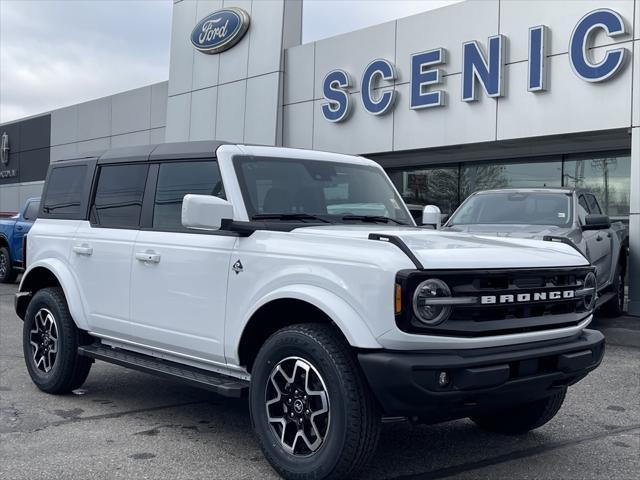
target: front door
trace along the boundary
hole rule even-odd
[[[589,230],[583,231],[583,237],[586,243],[587,249],[587,258],[596,269],[597,280],[599,289],[608,282],[611,274],[611,264],[612,240],[610,229],[604,229],[602,230]],[[589,194],[580,195],[579,204],[588,214],[603,214],[594,196]],[[580,222],[585,222],[582,218]]]
[[[224,363],[224,326],[228,277],[231,270],[231,253],[238,238],[220,233],[208,233],[185,229],[181,223],[181,208],[184,195],[191,193],[224,196],[217,163],[212,160],[194,160],[159,164],[149,228],[142,230],[136,240],[131,275],[131,327],[135,340],[139,343],[192,358]]]

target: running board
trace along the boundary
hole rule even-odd
[[[178,363],[142,354],[121,349],[108,347],[98,344],[94,344],[78,347],[78,354],[144,372],[178,380],[191,385],[209,390],[224,396],[238,398],[245,396],[248,391],[249,382],[229,376],[194,367],[182,365]]]

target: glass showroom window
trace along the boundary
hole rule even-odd
[[[398,170],[389,172],[389,176],[405,201],[409,206],[412,213],[419,212],[421,217],[421,205],[435,205],[439,207],[443,214],[451,214],[456,209],[460,202],[458,191],[459,187],[458,183],[459,169],[457,165],[453,167],[426,168],[411,170]]]
[[[615,219],[626,219],[629,215],[630,177],[630,156],[626,154],[614,154],[610,155],[600,155],[589,158],[575,159],[567,158],[564,165],[564,186],[571,187],[586,188],[595,194],[601,207],[605,213]]]
[[[483,163],[462,165],[460,179],[461,201],[475,191],[491,189],[510,188],[562,187],[562,163],[559,158],[555,161],[506,163]]]

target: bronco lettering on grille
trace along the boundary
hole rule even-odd
[[[575,298],[575,291],[571,290],[566,290],[562,291],[550,291],[514,294],[492,295],[481,296],[481,304],[501,304],[520,303],[546,301],[563,299],[563,300]]]

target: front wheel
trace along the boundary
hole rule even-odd
[[[483,429],[489,431],[498,433],[514,435],[525,433],[542,426],[551,420],[557,413],[560,409],[566,396],[566,388],[564,388],[553,395],[537,401],[516,406],[508,409],[480,415],[472,416],[471,420]]]
[[[616,317],[621,316],[624,312],[624,298],[625,294],[624,275],[621,265],[618,264],[615,271],[613,284],[612,285],[612,290],[615,295],[606,303],[602,307],[602,313],[609,317]]]
[[[380,430],[380,413],[348,344],[331,326],[320,324],[302,324],[284,328],[273,334],[262,347],[254,363],[250,392],[250,406],[252,423],[265,456],[277,472],[285,478],[298,480],[336,478],[354,478],[375,452]]]
[[[9,250],[5,247],[0,247],[0,283],[13,283],[17,276],[17,272],[13,268]]]
[[[45,288],[37,292],[30,301],[25,314],[23,329],[23,352],[27,368],[32,380],[38,388],[48,393],[58,394],[67,393],[81,386],[88,376],[92,363],[90,358],[79,356],[77,351],[82,335],[76,326],[69,311],[62,289],[58,288]]]

